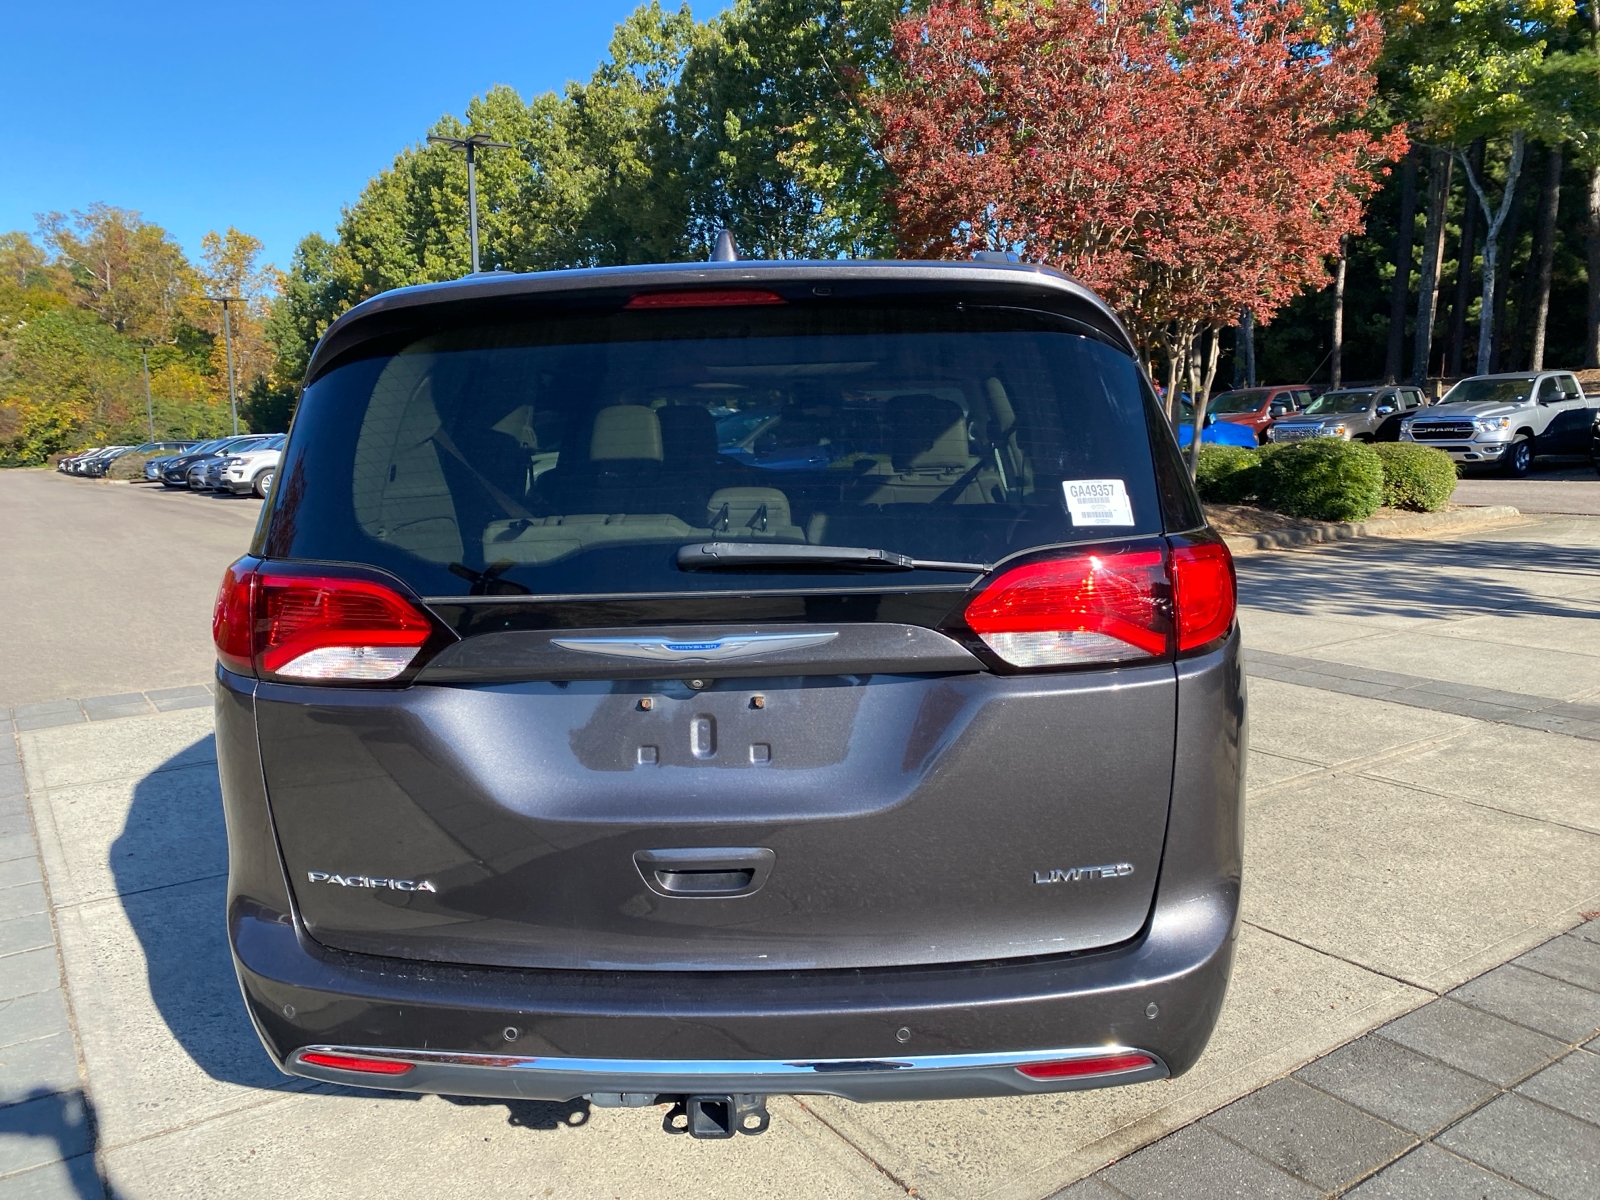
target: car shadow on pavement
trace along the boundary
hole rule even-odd
[[[213,1080],[247,1087],[416,1101],[419,1094],[327,1085],[281,1074],[263,1049],[241,999],[225,928],[227,849],[220,789],[214,769],[195,768],[195,764],[214,760],[214,739],[209,736],[173,756],[138,781],[123,829],[110,848],[110,864],[123,909],[145,959],[150,998],[169,1032],[193,1062]],[[588,1120],[588,1102],[552,1103],[445,1097],[459,1105],[504,1105],[512,1127],[544,1130],[580,1126]]]
[[[28,1187],[41,1174],[65,1173],[74,1194],[86,1200],[103,1200],[110,1193],[96,1163],[97,1123],[92,1102],[80,1088],[61,1092],[38,1088],[17,1102],[0,1109],[0,1140],[25,1139],[32,1141],[47,1140],[54,1143],[54,1153],[6,1150],[0,1161],[15,1162],[33,1161],[42,1164],[19,1177],[11,1177],[14,1183],[22,1179],[20,1195],[67,1195],[60,1187]]]
[[[1240,560],[1239,603],[1290,614],[1354,617],[1396,615],[1443,619],[1479,614],[1594,618],[1600,595],[1600,555],[1591,547],[1553,545],[1547,542],[1496,540],[1458,542],[1388,539],[1320,545],[1315,553],[1297,552],[1255,555]],[[1530,587],[1537,588],[1552,575],[1573,581],[1559,590],[1590,593],[1573,603],[1514,584],[1505,574],[1530,573]]]

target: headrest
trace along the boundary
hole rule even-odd
[[[894,467],[898,470],[966,467],[970,462],[965,415],[960,405],[929,393],[896,395],[886,403],[890,448]]]
[[[492,430],[514,438],[521,447],[528,449],[538,449],[537,436],[532,424],[533,410],[532,405],[523,405],[513,410],[498,422],[491,426]]]
[[[785,493],[779,489],[759,487],[735,487],[715,490],[708,503],[706,523],[715,536],[736,539],[804,540],[804,532],[792,524],[790,502]]]
[[[595,461],[638,460],[662,461],[663,453],[661,426],[655,413],[649,408],[633,405],[618,405],[601,409],[596,416],[590,443],[590,460]]]
[[[718,488],[707,503],[707,522],[715,532],[735,532],[746,527],[764,531],[764,525],[787,526],[791,523],[791,511],[788,497],[780,489],[757,487]]]
[[[677,468],[711,463],[717,454],[717,439],[715,421],[704,407],[684,405],[669,405],[654,411],[660,426],[667,468]]]

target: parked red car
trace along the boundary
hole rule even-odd
[[[1312,399],[1312,390],[1304,385],[1284,385],[1234,390],[1215,397],[1209,407],[1218,419],[1245,425],[1253,430],[1259,443],[1265,441],[1265,429],[1272,421],[1300,410]]]

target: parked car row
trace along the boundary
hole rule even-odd
[[[135,446],[124,445],[90,448],[62,459],[57,464],[57,470],[65,473],[96,478],[104,476],[113,462],[127,454],[153,455],[180,452],[197,445],[192,441],[158,441]]]
[[[1212,400],[1202,440],[1238,444],[1291,442],[1311,438],[1339,438],[1366,442],[1409,441],[1436,446],[1465,468],[1497,468],[1515,477],[1527,474],[1536,456],[1589,454],[1600,469],[1600,394],[1586,395],[1575,375],[1563,370],[1474,376],[1460,381],[1431,406],[1419,388],[1402,384],[1329,390],[1315,396],[1308,386],[1287,386],[1241,389],[1225,393]],[[1250,432],[1250,440],[1212,433],[1225,424]],[[1185,401],[1185,421],[1193,412]]]
[[[183,488],[194,491],[220,491],[238,494],[252,493],[263,499],[269,496],[286,434],[253,434],[217,439],[191,446],[181,453],[149,459],[145,466],[145,479],[172,488]]]

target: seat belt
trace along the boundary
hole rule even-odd
[[[441,426],[429,438],[464,466],[487,493],[510,517],[532,520],[536,519],[533,514],[501,490],[470,463]]]

